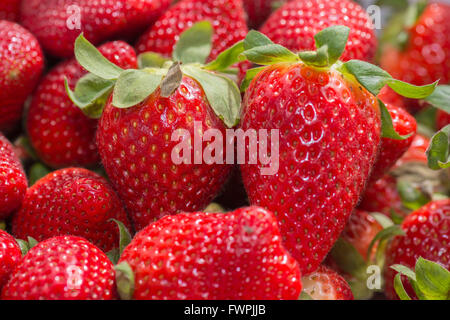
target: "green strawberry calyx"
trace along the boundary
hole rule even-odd
[[[229,127],[236,125],[239,121],[241,98],[239,89],[232,77],[236,76],[237,70],[232,66],[244,49],[242,41],[221,53],[216,60],[206,64],[212,48],[212,37],[214,30],[210,22],[204,21],[197,23],[182,33],[173,51],[172,61],[154,53],[145,53],[139,56],[138,61],[140,69],[131,69],[125,70],[108,61],[82,34],[75,40],[75,56],[80,65],[90,72],[80,79],[72,92],[66,79],[65,84],[66,90],[71,100],[88,116],[94,118],[99,118],[107,101],[112,93],[112,103],[115,108],[128,108],[135,106],[144,101],[160,87],[162,98],[168,98],[179,86],[184,75],[196,80],[202,88],[211,107],[218,117]]]
[[[129,264],[125,260],[114,267],[116,274],[116,278],[117,290],[119,295],[122,300],[130,300],[133,298],[135,286],[135,278],[134,273],[132,269]]]
[[[244,47],[245,51],[240,55],[240,60],[247,59],[256,64],[266,66],[281,63],[302,63],[320,70],[326,70],[332,68],[340,72],[345,77],[354,79],[366,89],[375,96],[377,97],[383,87],[388,86],[397,93],[405,97],[415,99],[422,99],[426,98],[432,94],[438,82],[423,86],[415,86],[395,79],[385,71],[376,66],[366,62],[357,60],[351,60],[344,63],[339,60],[345,49],[350,31],[349,27],[343,26],[332,26],[321,31],[314,36],[317,51],[308,51],[297,54],[280,45],[274,43],[266,36],[256,31],[250,31],[244,41]],[[392,119],[384,103],[378,99],[382,122],[382,137],[398,140],[408,139],[411,135],[402,136],[397,133],[393,127]],[[246,77],[241,86],[241,91],[245,91],[255,76],[266,67],[259,67],[248,71]]]
[[[132,239],[132,236],[130,232],[127,228],[121,221],[115,219],[111,219],[109,220],[115,222],[119,230],[119,246],[112,249],[106,253],[107,256],[113,264],[117,264],[125,248],[128,246]]]
[[[450,125],[443,128],[432,137],[430,144],[426,152],[427,153],[428,163],[429,168],[434,170],[438,170],[450,168]]]
[[[21,250],[22,256],[25,256],[28,252],[31,249],[38,244],[38,241],[34,239],[35,238],[29,236],[26,240],[19,239],[15,239],[19,246]]]
[[[402,276],[406,276],[418,298],[421,300],[450,300],[450,271],[446,269],[439,264],[435,262],[419,257],[416,263],[414,271],[407,267],[402,265],[395,265],[391,266],[392,269],[398,272],[394,279],[394,289],[401,300],[411,300],[403,285]]]

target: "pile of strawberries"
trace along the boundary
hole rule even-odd
[[[389,24],[380,36],[363,6],[352,0],[115,0],[8,0],[0,2],[0,300],[198,299],[299,300],[408,299],[445,300],[450,298],[450,4],[423,1],[401,8],[395,4]],[[276,130],[278,136],[253,148],[250,136],[242,146],[237,138],[231,151],[224,140],[205,135],[211,128],[225,136],[230,131],[245,133]],[[277,158],[276,172],[263,174],[268,162],[254,154],[264,146]],[[191,155],[192,160],[174,161],[180,146]],[[215,161],[198,161],[198,149],[201,155],[209,153]],[[248,156],[244,162],[236,160],[242,150]],[[192,138],[203,137],[198,146]]]

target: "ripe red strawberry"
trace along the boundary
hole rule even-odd
[[[12,22],[0,20],[0,59],[1,63],[0,72],[0,131],[11,131],[18,125],[21,119],[24,102],[32,92],[39,79],[44,66],[44,58],[39,44],[35,37],[27,30],[21,26]]]
[[[388,44],[384,47],[380,61],[383,68],[396,78],[417,85],[421,85],[439,80],[441,84],[445,84],[450,83],[450,25],[448,22],[450,19],[450,5],[442,3],[430,3],[425,9],[416,22],[406,28],[407,41],[402,44]],[[408,108],[413,112],[422,107],[415,102],[408,101]]]
[[[411,146],[407,151],[397,162],[395,166],[398,167],[410,162],[418,162],[426,164],[427,162],[427,157],[426,152],[428,148],[430,143],[429,139],[419,134],[416,134]]]
[[[297,299],[301,291],[300,271],[297,263],[282,246],[281,238],[274,215],[266,210],[254,207],[240,209],[230,213],[181,213],[175,216],[168,216],[150,225],[140,232],[124,250],[116,270],[126,261],[134,273],[134,292],[123,292],[120,271],[117,279],[119,291],[122,297],[138,299],[186,299],[190,300],[205,299],[219,300],[234,299]]]
[[[237,42],[245,38],[248,30],[246,25],[245,14],[241,0],[182,0],[169,9],[149,30],[142,35],[137,44],[136,48],[139,53],[150,51],[155,52],[167,57],[171,56],[174,47],[181,33],[197,22],[207,20],[211,22],[214,28],[213,43],[213,48],[209,58],[214,59],[223,51]]]
[[[376,51],[377,41],[371,22],[367,14],[360,5],[350,0],[312,0],[308,1],[300,0],[295,0],[287,3],[269,17],[266,23],[261,27],[261,32],[268,36],[274,42],[282,45],[293,51],[297,51],[310,50],[314,49],[314,35],[322,29],[335,25],[344,25],[350,27],[351,31],[345,52],[340,59],[343,61],[358,59],[368,61],[372,60]]]
[[[302,278],[303,290],[305,292],[314,300],[354,300],[354,297],[350,287],[346,280],[336,272],[322,265],[316,270],[316,271]]]
[[[87,117],[79,108],[72,103],[66,92],[63,79],[67,76],[69,86],[73,89],[80,78],[87,73],[78,63],[75,58],[61,63],[52,69],[42,80],[33,96],[27,117],[27,128],[31,142],[41,160],[51,167],[58,168],[74,166],[94,166],[100,162],[95,141],[95,134],[98,121]],[[137,68],[137,58],[134,49],[123,41],[114,41],[100,46],[99,50],[110,61],[123,68]]]
[[[128,219],[120,201],[105,179],[95,173],[84,169],[69,168],[50,173],[28,189],[27,193],[21,208],[13,217],[12,226],[13,233],[17,238],[24,239],[30,236],[40,241],[56,236],[65,235],[82,236],[106,252],[119,244],[119,234],[117,226],[111,219],[119,220],[129,227]]]
[[[22,2],[21,13],[21,23],[37,37],[45,50],[52,55],[59,57],[71,57],[73,53],[73,45],[76,38],[81,32],[94,44],[98,44],[106,40],[123,36],[129,38],[134,36],[153,23],[170,5],[170,0],[106,0],[102,1],[80,0],[30,0]]]
[[[437,114],[437,118],[436,123],[438,131],[439,130],[450,124],[450,114],[445,112],[441,110],[438,110]]]
[[[6,300],[109,300],[115,298],[115,286],[113,265],[102,251],[84,239],[72,236],[65,236],[52,238],[38,244],[29,251],[17,266],[8,282],[3,289],[1,299]]]
[[[21,0],[2,0],[0,3],[0,20],[18,21],[20,10],[20,4]]]
[[[370,245],[372,241],[375,237],[383,228],[368,212],[359,210],[355,210],[340,237],[355,247],[356,249],[365,260],[368,260],[367,253]]]
[[[410,137],[404,140],[396,140],[389,138],[383,138],[381,144],[380,152],[374,167],[372,171],[370,181],[376,181],[383,177],[385,173],[389,171],[395,164],[400,157],[408,150],[412,143],[417,130],[417,123],[413,116],[408,113],[405,109],[391,104],[385,104],[391,116],[393,122],[393,126],[396,132],[402,136],[406,136],[410,135]]]
[[[97,143],[105,170],[127,208],[136,230],[140,230],[151,222],[169,214],[175,214],[180,211],[194,211],[203,209],[211,202],[226,180],[232,167],[221,164],[185,164],[175,165],[171,159],[172,150],[178,145],[178,141],[171,141],[172,133],[181,128],[189,131],[194,137],[194,122],[200,123],[203,131],[213,128],[220,130],[225,137],[225,125],[211,110],[202,87],[192,78],[183,76],[180,87],[168,98],[161,97],[160,89],[156,90],[148,99],[136,106],[126,109],[115,108],[110,99],[106,105],[99,123],[97,134]]]
[[[243,0],[244,6],[248,16],[247,23],[251,29],[257,28],[263,24],[267,19],[273,11],[289,0]]]
[[[0,292],[3,287],[9,279],[10,275],[16,266],[20,261],[22,257],[22,254],[19,246],[13,237],[4,231],[0,229]]]
[[[12,213],[20,207],[27,189],[27,179],[22,167],[20,161],[14,151],[14,149],[10,142],[0,133],[0,220],[6,219]]]
[[[379,212],[384,214],[389,217],[392,215],[392,209],[395,213],[405,215],[407,214],[403,206],[401,198],[397,190],[397,179],[390,175],[385,175],[384,177],[370,184],[366,189],[359,207],[362,210],[370,212]]]
[[[395,272],[390,266],[400,264],[414,269],[416,262],[419,257],[438,263],[448,270],[450,270],[450,258],[449,241],[450,219],[450,201],[449,199],[432,202],[411,214],[404,220],[401,226],[406,235],[395,237],[389,245],[386,252],[385,287],[386,296],[390,299],[399,299],[393,288]],[[404,278],[403,284],[410,297],[417,298],[409,282]]]

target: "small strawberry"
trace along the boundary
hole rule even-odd
[[[323,29],[337,24],[348,26],[351,30],[346,49],[341,58],[344,61],[354,59],[358,59],[368,61],[372,60],[376,51],[377,41],[371,21],[368,15],[360,5],[350,0],[312,0],[308,1],[300,0],[295,0],[287,3],[274,13],[261,28],[261,32],[268,36],[274,42],[280,44],[293,51],[314,50],[314,35]]]
[[[113,265],[102,251],[84,239],[72,236],[51,238],[34,246],[24,257],[12,274],[8,282],[4,287],[1,296],[2,300],[112,300],[115,296],[115,286]]]
[[[105,251],[112,249],[119,241],[119,234],[116,224],[110,219],[115,219],[122,222],[129,228],[128,219],[120,201],[113,190],[104,179],[95,173],[84,169],[69,168],[50,173],[28,189],[21,208],[13,217],[12,224],[12,231],[17,238],[24,239],[30,236],[40,241],[56,236],[65,235],[81,236],[87,239]]]
[[[448,270],[450,270],[450,255],[449,240],[450,218],[450,200],[446,200],[434,201],[409,215],[403,222],[401,226],[406,235],[395,237],[388,246],[386,253],[385,288],[386,295],[390,299],[399,299],[394,289],[394,278],[397,272],[390,267],[399,264],[411,268],[415,266],[419,257],[438,263]],[[410,297],[417,298],[409,282],[403,281],[404,286],[406,291]],[[407,277],[402,277],[405,281]]]
[[[430,144],[430,140],[424,136],[419,134],[416,134],[412,143],[410,147],[407,151],[397,162],[395,166],[397,168],[405,164],[413,162],[427,163],[427,159],[426,152]]]
[[[372,171],[370,181],[376,181],[383,177],[385,173],[389,171],[402,156],[410,147],[414,139],[417,129],[417,123],[413,116],[408,113],[405,109],[391,104],[385,104],[391,116],[394,129],[398,134],[408,137],[402,140],[387,138],[382,138],[380,152],[374,167]]]
[[[382,68],[398,79],[418,85],[422,85],[428,83],[439,80],[441,84],[450,84],[450,25],[448,22],[450,19],[450,5],[443,3],[431,3],[422,8],[422,2],[418,2],[417,6],[411,7],[411,10],[416,10],[416,15],[406,14],[402,14],[405,16],[404,23],[399,26],[398,30],[392,31],[388,33],[396,36],[391,39],[387,36],[387,43],[384,47],[380,61]],[[408,101],[407,106],[413,113],[422,107],[416,101]],[[397,25],[393,25],[392,28],[397,28]]]
[[[298,299],[302,288],[298,263],[283,248],[280,235],[274,215],[266,210],[254,207],[240,209],[230,213],[181,213],[175,216],[165,217],[142,230],[125,249],[116,268],[118,289],[121,298],[142,300],[151,299],[176,299],[201,300],[205,299],[220,300],[237,299],[241,300]],[[134,291],[129,290],[130,273],[134,274]]]
[[[6,219],[11,214],[21,206],[24,197],[27,189],[27,179],[22,167],[20,161],[14,151],[14,149],[10,142],[0,133],[0,220]]]
[[[377,102],[376,96],[385,84],[390,84],[398,92],[404,94],[406,87],[413,90],[411,86],[393,79],[382,70],[366,62],[355,60],[344,63],[338,60],[345,48],[350,29],[344,26],[335,26],[323,30],[315,36],[317,51],[309,51],[296,54],[272,42],[259,32],[250,32],[244,43],[246,50],[243,54],[252,62],[269,66],[252,70],[244,84],[251,82],[244,98],[241,125],[242,130],[279,129],[279,158],[279,171],[272,175],[261,175],[263,165],[242,164],[241,169],[244,182],[251,204],[267,208],[277,215],[285,246],[300,263],[302,272],[306,274],[315,271],[334,244],[358,202],[375,161],[382,136],[387,138],[402,139],[387,120],[389,113],[381,102]],[[434,89],[434,84],[426,87],[428,96]],[[383,132],[381,132],[381,114],[383,118]],[[392,83],[405,87],[401,89]],[[251,76],[257,74],[250,82]],[[376,83],[371,82],[373,76]]]
[[[346,280],[336,272],[322,265],[316,270],[316,271],[302,278],[303,290],[308,295],[314,300],[354,300],[354,297],[350,287]]]
[[[201,21],[210,21],[214,28],[213,43],[213,47],[209,59],[214,59],[223,51],[237,42],[245,38],[248,30],[246,25],[245,14],[241,0],[181,0],[162,15],[149,30],[144,33],[140,38],[136,46],[137,51],[140,53],[149,51],[158,53],[166,57],[171,57],[174,48],[182,32],[183,32],[194,24]]]
[[[290,0],[243,0],[244,6],[248,17],[247,22],[250,28],[254,29],[260,27],[267,19],[274,10],[282,6],[286,2]]]
[[[2,0],[0,3],[0,20],[2,20],[17,21],[19,17],[20,11],[20,4],[21,0]]]
[[[55,67],[43,78],[34,94],[27,116],[27,129],[32,144],[40,159],[50,166],[56,168],[75,166],[83,166],[92,167],[99,163],[99,157],[95,141],[95,136],[97,125],[97,121],[84,115],[80,109],[73,104],[67,95],[64,84],[64,77],[67,77],[69,86],[74,88],[78,80],[87,73],[78,63],[75,58],[61,63]],[[110,61],[123,68],[137,68],[137,58],[134,49],[123,41],[114,41],[100,46],[99,51]]]
[[[13,237],[4,231],[0,229],[0,293],[1,290],[8,280],[12,272],[16,266],[20,261],[22,257],[21,249],[18,244]]]
[[[438,131],[439,130],[450,124],[450,113],[446,113],[446,112],[442,110],[439,110],[438,109],[436,123]]]
[[[31,94],[39,79],[44,67],[44,57],[37,39],[27,30],[15,23],[3,20],[0,20],[0,113],[0,131],[13,131],[18,125],[22,117],[22,112],[25,100]]]
[[[232,167],[224,163],[224,158],[218,161],[198,160],[196,156],[204,154],[194,151],[197,155],[192,157],[194,140],[184,136],[195,137],[203,151],[219,145],[219,150],[213,152],[218,156],[223,156],[224,141],[213,144],[202,138],[206,130],[213,129],[225,136],[226,126],[233,127],[237,122],[241,96],[235,83],[221,73],[236,62],[228,63],[230,54],[243,47],[240,42],[208,65],[204,65],[212,47],[213,27],[207,20],[196,24],[182,34],[173,54],[175,62],[166,62],[162,68],[149,67],[142,70],[124,70],[111,65],[106,59],[94,60],[90,63],[85,63],[84,57],[100,56],[92,45],[89,50],[94,52],[80,54],[79,62],[91,69],[91,77],[96,77],[108,88],[114,89],[101,114],[96,100],[88,107],[77,98],[77,90],[69,93],[73,100],[88,113],[93,112],[92,116],[101,116],[97,133],[97,142],[102,162],[109,177],[127,208],[137,230],[142,229],[151,222],[166,215],[180,212],[202,210],[213,200],[226,180]],[[81,36],[77,41],[75,48],[82,51],[89,47],[89,43]],[[77,86],[80,90],[90,84],[80,80]],[[187,141],[188,150],[180,146],[179,140]],[[179,138],[174,138],[174,134],[180,134]],[[175,160],[181,156],[181,161]],[[195,47],[201,44],[201,48]]]
[[[96,45],[111,38],[124,37],[131,38],[153,23],[170,5],[170,0],[105,0],[101,1],[81,0],[28,0],[22,2],[21,11],[21,23],[37,37],[45,50],[52,55],[59,57],[71,57],[73,53],[73,45],[76,38],[81,32]]]

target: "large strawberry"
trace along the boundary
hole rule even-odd
[[[346,280],[336,272],[322,265],[314,272],[302,278],[303,290],[308,295],[314,300],[354,300],[354,296],[350,287]]]
[[[53,172],[44,177],[28,189],[26,196],[20,210],[13,216],[12,227],[13,234],[18,238],[25,239],[30,236],[39,241],[56,236],[65,235],[81,236],[87,239],[105,251],[114,248],[119,242],[119,234],[116,224],[110,219],[115,219],[122,222],[129,227],[128,219],[120,201],[105,179],[95,173],[84,169],[69,168]]]
[[[20,4],[21,0],[2,0],[0,3],[0,20],[4,20],[15,21],[19,18],[20,6]]]
[[[389,171],[402,156],[410,147],[414,139],[417,129],[417,123],[413,116],[404,109],[395,105],[387,104],[386,105],[392,119],[394,130],[406,138],[402,140],[387,138],[382,139],[380,151],[371,175],[371,181],[376,181],[384,176],[385,173]]]
[[[78,94],[95,79],[107,89],[114,90],[102,113],[97,133],[97,142],[102,161],[108,175],[128,210],[138,231],[154,220],[181,211],[194,211],[204,209],[219,191],[232,167],[224,163],[224,141],[217,140],[213,137],[202,139],[208,128],[224,137],[226,126],[234,126],[237,122],[241,97],[235,82],[218,73],[230,67],[231,56],[242,47],[242,41],[208,65],[203,65],[210,53],[213,28],[208,21],[196,23],[191,29],[184,32],[174,51],[174,62],[166,62],[163,68],[146,68],[142,70],[123,70],[109,63],[82,36],[77,40],[76,51],[80,63],[92,72],[89,78],[79,82],[74,92],[70,94],[73,100],[87,112],[95,116],[101,116],[96,97],[104,94],[105,90],[101,90],[93,98],[92,103],[83,103],[83,95]],[[204,157],[208,150],[215,154],[214,159]]]
[[[0,121],[0,131],[9,131],[15,129],[21,120],[24,103],[27,98],[32,92],[39,79],[44,66],[44,57],[37,39],[27,30],[15,23],[3,20],[0,20]]]
[[[22,2],[21,11],[21,23],[37,37],[45,50],[52,55],[59,57],[71,57],[73,53],[73,45],[76,38],[81,32],[95,45],[112,38],[123,37],[132,37],[153,23],[167,8],[170,4],[170,0],[106,0],[102,1],[80,0],[28,0]]]
[[[281,46],[275,44],[259,32],[250,32],[244,43],[245,50],[244,55],[252,62],[269,66],[249,71],[245,84],[256,74],[246,91],[241,119],[241,128],[245,130],[279,130],[279,148],[271,151],[279,155],[279,171],[272,175],[262,175],[263,163],[241,165],[244,183],[252,204],[268,208],[277,215],[285,246],[300,263],[302,272],[309,273],[316,269],[334,244],[359,200],[377,155],[381,137],[381,117],[383,121],[383,137],[401,139],[392,126],[387,109],[375,96],[387,83],[398,92],[416,96],[429,95],[434,89],[434,84],[420,89],[418,94],[410,85],[395,80],[382,70],[366,62],[353,60],[344,64],[338,60],[344,50],[350,29],[343,25],[324,29],[315,36],[317,51],[302,52],[298,55]]]
[[[12,213],[20,207],[27,189],[27,179],[22,167],[20,161],[14,151],[14,149],[10,142],[0,133],[0,220],[6,219]]]
[[[4,231],[0,229],[0,291],[6,283],[15,267],[20,261],[22,257],[22,253],[20,248],[18,244],[13,237]]]
[[[403,222],[401,226],[406,235],[395,237],[389,245],[386,254],[385,285],[386,296],[390,299],[399,299],[394,289],[394,278],[397,272],[390,267],[399,264],[411,268],[415,266],[419,257],[441,264],[445,268],[450,271],[450,253],[449,240],[450,218],[450,199],[432,202],[409,215]],[[403,281],[404,286],[406,291],[410,297],[417,298],[409,281]],[[408,279],[402,276],[403,280]]]
[[[38,244],[30,250],[16,267],[8,282],[4,287],[1,296],[2,300],[109,300],[115,297],[115,286],[113,265],[102,251],[84,239],[72,236],[65,236],[52,238]]]
[[[371,21],[368,15],[360,5],[350,0],[295,0],[287,3],[270,16],[266,23],[261,27],[261,32],[268,36],[274,42],[282,45],[293,51],[297,51],[310,50],[314,49],[314,35],[322,29],[335,25],[343,25],[348,26],[351,30],[346,49],[341,57],[343,61],[354,59],[369,61],[373,58],[376,50],[377,41]]]
[[[242,0],[181,0],[160,17],[150,29],[141,36],[136,47],[137,51],[140,53],[149,51],[159,53],[166,57],[171,57],[174,48],[182,32],[198,22],[206,20],[211,22],[214,28],[213,43],[213,47],[209,58],[214,59],[223,51],[237,42],[245,38],[248,30],[246,24]]]
[[[32,144],[40,159],[48,165],[55,168],[75,166],[94,166],[100,162],[95,140],[97,121],[84,115],[80,109],[71,102],[65,90],[64,78],[68,78],[68,85],[73,89],[80,78],[87,72],[73,59],[61,63],[52,69],[42,80],[33,96],[27,117],[27,129]],[[137,58],[134,49],[123,41],[114,41],[100,46],[99,51],[110,61],[123,68],[137,68]]]
[[[266,21],[272,12],[283,4],[289,0],[243,0],[244,5],[247,15],[247,24],[252,28],[257,28]]]
[[[219,213],[181,213],[175,216],[166,217],[150,225],[140,232],[125,249],[116,268],[117,274],[118,291],[122,298],[147,299],[186,299],[190,300],[207,299],[219,300],[232,299],[297,299],[301,291],[301,276],[297,262],[289,255],[282,245],[281,238],[274,215],[266,210],[255,207],[248,207],[227,214]],[[134,291],[130,290],[130,273],[134,274]]]
[[[442,84],[446,84],[450,83],[450,33],[450,25],[448,22],[450,18],[450,5],[442,3],[431,3],[423,7],[423,0],[409,10],[416,10],[413,15],[411,11],[403,14],[404,18],[400,17],[394,20],[396,22],[388,30],[386,38],[388,41],[384,47],[380,62],[382,67],[398,79],[420,85],[438,80]],[[413,111],[417,111],[421,106],[413,101],[408,101],[408,107]]]

